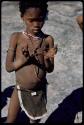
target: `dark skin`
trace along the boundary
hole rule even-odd
[[[34,65],[33,62],[30,66],[28,62],[31,57],[33,50],[38,46],[39,42],[37,39],[36,41],[31,38],[31,42],[30,40],[27,36],[26,38],[25,35],[21,32],[16,32],[18,33],[13,33],[11,36],[9,44],[9,48],[6,59],[6,70],[9,72],[15,71],[16,76],[16,80],[19,81],[21,86],[26,88],[28,89],[32,89],[37,86],[38,86],[40,82],[43,78],[46,75],[44,70],[43,69],[39,67],[39,75],[40,79],[38,79],[34,71]],[[45,35],[43,32],[43,37],[45,38],[45,42],[42,45],[41,49],[38,49],[38,53],[42,52],[41,53],[37,58],[36,56],[34,57],[35,59],[38,58],[41,64],[45,66],[45,67],[46,72],[52,72],[54,68],[54,55],[56,54],[57,50],[57,45],[54,49],[54,41],[52,37],[53,36]],[[26,28],[25,32],[32,34],[34,37],[39,35],[40,32],[42,32],[41,29],[43,26],[44,22],[43,18],[41,14],[41,10],[38,8],[30,8],[26,10],[25,14],[21,17],[24,22],[25,22]],[[8,113],[7,121],[5,122],[9,123],[13,123],[15,120],[17,115],[20,108],[19,100],[18,98],[17,91],[18,90],[14,89],[10,102]],[[47,46],[48,46],[48,50],[43,51],[42,49]],[[31,120],[29,120],[32,122],[35,122]],[[10,112],[14,110],[14,112]],[[39,65],[35,66],[38,67],[38,66]],[[31,43],[32,40],[32,45]]]

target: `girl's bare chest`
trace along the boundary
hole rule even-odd
[[[29,51],[29,53],[33,53],[37,51],[42,51],[46,50],[47,46],[44,40],[43,39],[37,40],[33,40],[32,38],[32,40],[28,38],[26,39],[27,38],[23,39],[20,39],[18,42],[17,47],[17,51],[21,51],[24,47],[24,49]]]

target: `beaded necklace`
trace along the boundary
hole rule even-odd
[[[39,37],[31,35],[33,34],[28,33],[25,31],[23,31],[23,35],[24,34],[27,36],[29,36],[33,38],[34,39],[42,39]]]
[[[43,38],[33,36],[33,35],[24,31],[23,30],[23,34],[28,38],[29,38],[32,44],[32,46],[33,46],[32,37],[34,41],[35,40],[39,40],[39,44],[34,50],[33,54],[31,54],[35,56],[36,55],[43,54],[43,52],[38,53],[37,51],[39,48],[39,46],[40,48],[43,41]],[[33,47],[33,48],[34,48],[35,47]]]

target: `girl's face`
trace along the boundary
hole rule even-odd
[[[28,9],[27,9],[22,18],[26,25],[26,28],[28,32],[34,35],[40,32],[38,31],[41,31],[41,29],[44,23],[44,19],[42,15],[42,12],[40,8],[36,8],[32,7]]]

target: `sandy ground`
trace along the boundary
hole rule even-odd
[[[45,24],[42,30],[46,33],[52,35],[54,38],[55,44],[58,44],[58,52],[56,56],[55,57],[55,67],[53,72],[49,74],[47,74],[47,78],[49,83],[47,93],[48,98],[47,107],[48,112],[47,113],[46,117],[44,117],[41,121],[41,123],[44,123],[49,117],[53,111],[59,111],[59,109],[63,104],[63,106],[67,105],[67,97],[70,97],[68,101],[68,109],[60,110],[62,115],[64,113],[66,118],[64,119],[68,119],[67,117],[66,110],[68,111],[68,116],[70,121],[71,119],[75,122],[82,122],[81,105],[81,100],[79,99],[83,84],[82,77],[83,74],[82,71],[83,66],[82,61],[83,56],[82,53],[83,49],[82,44],[83,37],[82,36],[82,32],[79,27],[76,21],[76,17],[77,15],[81,15],[83,11],[82,8],[82,3],[79,1],[78,3],[77,1],[73,2],[68,1],[66,2],[59,1],[57,2],[48,2],[49,8],[48,6],[49,11],[48,20],[46,20]],[[1,11],[1,48],[2,46],[1,55],[1,63],[2,61],[1,70],[1,77],[2,79],[1,84],[1,89],[3,93],[4,93],[7,88],[12,86],[15,85],[15,76],[14,72],[12,73],[7,73],[5,69],[6,50],[7,50],[9,42],[8,43],[11,33],[18,31],[23,31],[24,29],[24,25],[21,19],[20,18],[20,14],[18,10],[18,2],[12,2],[4,1],[6,2],[2,2]],[[2,117],[6,117],[7,115],[10,96],[4,95],[6,98],[2,97],[2,102],[6,101],[6,104],[3,106],[2,111]],[[77,102],[74,107],[78,104],[78,109],[75,109],[70,106],[73,102],[73,100],[76,100]],[[79,114],[77,120],[75,119],[77,114]],[[60,117],[61,119],[60,115],[56,114],[56,116]],[[72,112],[72,111],[74,110],[74,116]]]

